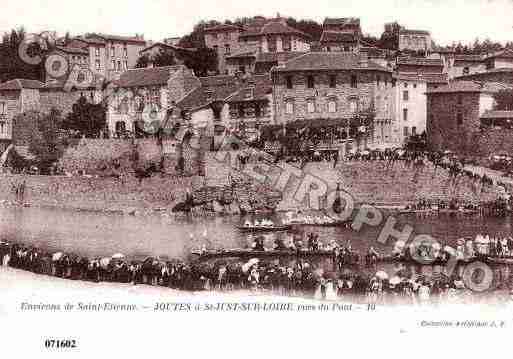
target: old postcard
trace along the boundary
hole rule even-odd
[[[325,357],[339,355],[449,356],[472,357],[505,354],[513,328],[513,198],[513,1],[500,0],[267,1],[103,1],[73,2],[28,0],[19,2],[0,1],[0,357],[70,358],[163,356],[180,358],[219,357]]]

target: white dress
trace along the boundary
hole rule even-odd
[[[332,283],[331,281],[326,284],[326,299],[329,300],[335,300],[337,299],[337,295],[334,289],[333,282]]]

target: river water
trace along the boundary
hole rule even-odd
[[[144,216],[132,216],[74,211],[42,208],[0,207],[0,238],[36,246],[51,251],[62,251],[90,257],[97,256],[109,256],[115,253],[122,253],[129,257],[150,256],[163,256],[171,258],[185,258],[191,250],[205,244],[210,248],[241,248],[248,247],[253,239],[251,235],[241,233],[235,226],[242,223],[244,219],[238,216],[224,217],[177,218],[159,214]],[[405,223],[413,226],[415,234],[430,234],[444,244],[454,244],[457,238],[469,236],[473,237],[478,233],[502,236],[511,234],[511,218],[484,218],[473,217],[455,218],[447,216],[426,218],[402,215],[397,217],[398,221],[395,228],[401,229]],[[357,232],[349,228],[337,227],[301,227],[293,232],[297,235],[315,232],[319,234],[320,241],[326,243],[333,239],[343,244],[350,240],[353,248],[365,251],[369,246],[373,246],[382,253],[389,253],[393,246],[393,241],[384,245],[376,242],[381,228],[365,225]],[[267,234],[267,245],[271,245],[275,236],[286,236],[292,233]]]

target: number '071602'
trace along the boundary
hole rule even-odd
[[[45,348],[50,349],[68,349],[75,348],[77,347],[77,343],[75,339],[45,339],[44,344]]]

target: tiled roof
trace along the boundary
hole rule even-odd
[[[240,26],[231,24],[220,24],[218,25],[210,26],[204,29],[204,32],[210,32],[227,31],[231,31],[242,30],[242,28]]]
[[[89,53],[86,49],[74,47],[66,46],[56,46],[56,49],[62,51],[66,53],[75,54],[88,55]]]
[[[0,90],[11,90],[32,89],[38,89],[42,88],[44,84],[41,82],[36,80],[24,79],[14,79],[0,84]]]
[[[226,56],[226,59],[249,58],[255,58],[256,56],[257,51],[248,51],[244,50],[231,54],[230,56]]]
[[[505,49],[505,50],[498,51],[491,54],[487,54],[483,57],[485,57],[485,59],[496,58],[513,58],[513,51],[509,49]]]
[[[88,44],[99,45],[105,45],[105,41],[102,39],[98,39],[86,38],[82,36],[78,36],[72,39],[84,42]]]
[[[360,69],[390,72],[389,70],[364,57],[361,57],[356,54],[340,52],[309,52],[305,54],[288,61],[284,64],[275,68],[274,71],[281,72],[295,71],[320,70],[343,70]]]
[[[359,25],[360,23],[360,19],[358,18],[353,17],[343,18],[328,18],[328,17],[324,19],[323,25],[350,25],[348,24],[355,25]]]
[[[441,59],[415,58],[417,57],[398,57],[397,60],[397,65],[405,65],[426,66],[430,66],[443,67],[443,63]]]
[[[481,118],[490,119],[513,119],[513,111],[497,110],[487,110],[480,116]]]
[[[471,92],[484,92],[493,93],[505,89],[510,89],[511,86],[501,83],[493,83],[489,82],[483,83],[475,81],[454,81],[447,85],[435,89],[431,89],[427,91],[428,94],[445,93]]]
[[[401,29],[400,31],[399,29],[399,34],[410,35],[430,35],[429,31],[423,30],[405,29]]]
[[[501,73],[513,73],[513,68],[493,68],[495,69],[490,69],[485,71],[462,75],[455,77],[455,79],[460,79],[464,80],[467,78],[471,79],[472,78],[477,78],[488,75],[488,74]]]
[[[151,49],[155,47],[160,47],[166,49],[168,49],[180,52],[193,52],[197,50],[193,48],[186,48],[168,44],[160,42],[156,42],[151,45],[146,47],[139,51],[139,53],[142,53]]]
[[[393,73],[393,77],[398,80],[423,82],[437,84],[448,84],[448,78],[447,74],[440,74],[436,73],[432,74],[426,74],[418,73],[420,74],[408,73]]]
[[[355,42],[358,40],[356,35],[355,34],[350,32],[330,31],[323,31],[321,35],[320,42]]]
[[[119,87],[134,87],[143,86],[162,85],[166,85],[173,72],[179,68],[179,66],[167,66],[163,67],[146,68],[134,69],[130,69],[122,73],[117,83]]]
[[[253,101],[264,100],[268,98],[265,96],[272,92],[272,82],[269,75],[254,75],[246,80],[244,85],[234,94],[227,99],[227,102],[236,102]],[[248,91],[251,95],[251,97],[247,97]]]
[[[286,24],[285,19],[273,19],[275,20],[270,20],[261,26],[249,26],[245,31],[241,33],[240,37],[257,36],[271,35],[286,34],[293,34],[301,36],[305,38],[310,38],[310,35],[309,35]]]
[[[257,55],[256,62],[259,63],[276,63],[288,61],[299,56],[306,54],[306,52],[269,52],[265,53],[260,53]]]
[[[88,34],[85,38],[89,39],[98,37],[107,41],[113,41],[132,42],[136,42],[141,44],[145,44],[147,42],[143,39],[131,36],[126,36],[107,34],[98,33],[94,33],[92,34]]]
[[[482,55],[466,54],[456,54],[454,57],[455,61],[468,61],[479,62],[483,61],[483,57]]]
[[[202,85],[192,91],[177,103],[177,106],[186,110],[194,110],[206,106],[215,101],[223,101],[231,95],[235,93],[240,87],[240,85],[235,76],[223,75],[221,76],[212,76],[199,78]]]

